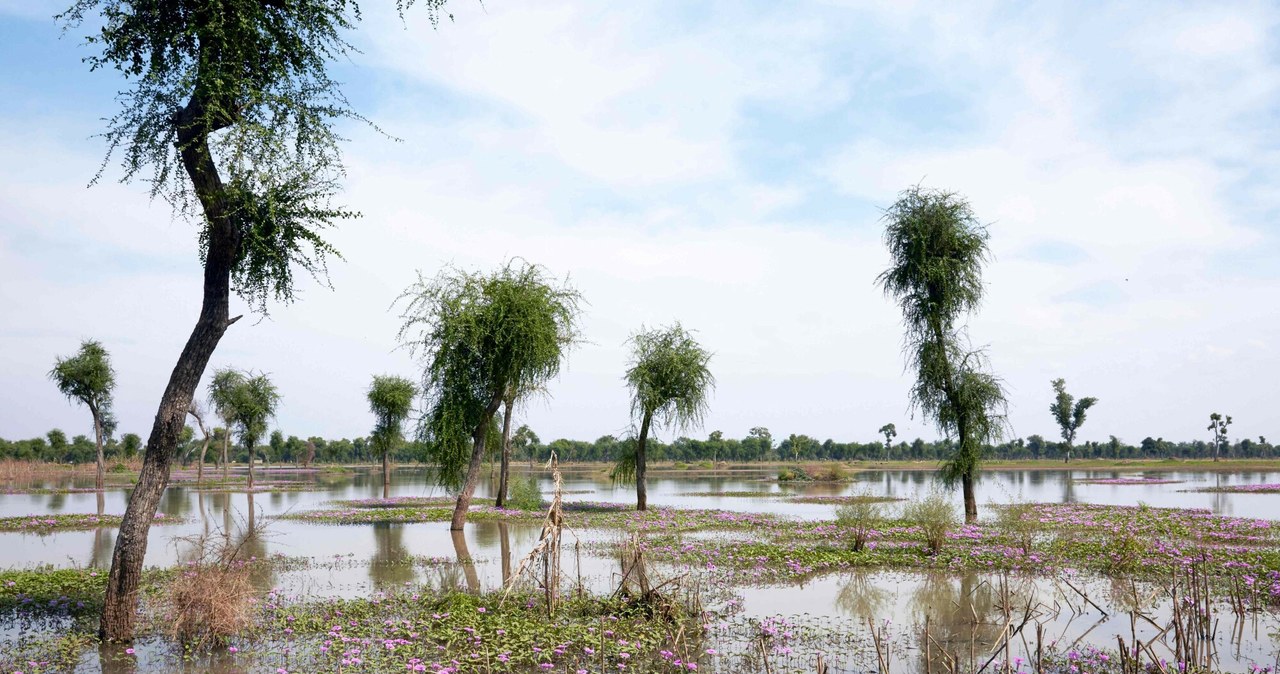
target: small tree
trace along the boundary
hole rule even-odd
[[[188,410],[188,414],[197,421],[198,427],[202,436],[202,441],[197,462],[197,484],[202,483],[203,468],[206,458],[208,449],[211,439],[211,433],[204,420],[206,416],[204,405],[197,400],[193,399]]]
[[[896,427],[894,423],[888,423],[877,431],[885,437],[885,455],[886,461],[890,456],[892,444],[892,439],[897,436]]]
[[[1077,400],[1065,391],[1065,379],[1059,378],[1052,381],[1052,385],[1056,395],[1054,401],[1050,407],[1050,411],[1059,427],[1064,443],[1064,462],[1071,462],[1073,444],[1078,430],[1084,423],[1087,411],[1098,402],[1097,398],[1087,397]]]
[[[425,360],[423,387],[429,405],[417,433],[426,442],[442,483],[458,491],[450,530],[461,531],[478,480],[490,422],[511,391],[534,390],[558,375],[564,355],[577,339],[580,294],[566,283],[555,284],[540,266],[512,261],[488,276],[447,269],[434,279],[419,278],[399,299],[406,304],[398,339]]]
[[[251,492],[254,485],[254,459],[259,439],[266,433],[268,420],[275,416],[280,399],[277,389],[265,374],[246,373],[241,373],[241,382],[231,390],[230,403],[233,411],[234,427],[243,447],[247,450],[249,467],[248,480],[248,487]]]
[[[912,405],[934,420],[940,432],[956,441],[950,456],[942,466],[941,476],[946,484],[962,484],[966,522],[977,521],[975,481],[982,459],[982,444],[996,440],[1002,435],[1007,404],[1001,381],[990,373],[983,351],[971,349],[956,321],[979,307],[984,291],[981,274],[988,255],[988,234],[965,199],[953,193],[924,189],[918,186],[905,190],[883,216],[887,223],[884,239],[891,255],[891,266],[876,279],[886,294],[896,300],[903,310],[906,335],[904,350],[918,377],[910,393]]]
[[[72,401],[77,401],[89,408],[94,424],[97,457],[95,483],[95,489],[104,489],[105,462],[103,445],[109,428],[114,427],[111,411],[112,405],[112,393],[116,385],[115,374],[110,362],[109,355],[101,343],[93,340],[85,340],[76,355],[69,357],[58,357],[49,375],[61,393]]]
[[[1221,451],[1229,448],[1228,431],[1228,426],[1232,424],[1232,417],[1229,415],[1222,415],[1215,412],[1210,415],[1210,423],[1207,429],[1213,433],[1213,458],[1214,462],[1219,461]]]
[[[208,387],[209,393],[209,399],[213,406],[215,413],[222,419],[224,431],[221,438],[221,463],[224,482],[228,476],[228,448],[231,434],[230,430],[235,422],[235,391],[244,384],[244,374],[232,368],[222,368],[215,371],[214,375]]]
[[[402,432],[402,425],[412,409],[412,403],[418,392],[416,385],[405,377],[389,376],[374,376],[367,393],[370,409],[375,417],[375,425],[370,437],[370,443],[374,452],[381,455],[383,475],[383,499],[389,498],[390,468],[390,456],[399,446],[403,439]]]
[[[700,423],[708,409],[708,398],[716,382],[708,368],[711,354],[700,346],[678,322],[668,327],[640,331],[631,337],[632,362],[624,377],[631,392],[631,413],[640,425],[633,452],[625,453],[615,474],[621,477],[633,477],[636,483],[637,511],[647,510],[646,449],[651,427],[687,428]]]

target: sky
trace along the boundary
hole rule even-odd
[[[451,1],[452,18],[433,29],[420,8],[399,19],[389,1],[368,0],[353,42],[361,50],[333,68],[356,108],[399,141],[358,126],[343,126],[348,174],[341,201],[364,215],[331,233],[344,259],[331,265],[331,287],[304,281],[298,301],[233,325],[210,365],[267,371],[284,397],[275,425],[288,436],[356,437],[373,427],[364,395],[372,374],[420,375],[422,365],[397,346],[395,298],[421,273],[430,276],[447,266],[483,271],[520,256],[571,282],[586,298],[583,338],[548,394],[517,412],[542,438],[590,439],[629,431],[626,338],[639,328],[681,321],[711,352],[717,385],[704,426],[658,436],[744,435],[752,426],[840,441],[871,441],[882,424],[894,422],[902,439],[938,437],[932,425],[909,409],[900,311],[874,284],[888,262],[880,213],[913,184],[961,192],[989,229],[993,259],[986,270],[987,299],[966,326],[1008,388],[1011,435],[1056,437],[1050,380],[1063,377],[1072,393],[1099,397],[1079,440],[1206,439],[1210,411],[1233,415],[1232,437],[1280,436],[1280,224],[1280,6],[1267,2],[1169,3],[655,2]],[[62,398],[46,376],[56,356],[74,353],[83,338],[99,339],[113,355],[120,431],[147,435],[162,389],[199,312],[200,278],[196,228],[110,167],[103,182],[87,186],[106,153],[100,134],[124,83],[115,72],[88,72],[80,32],[63,33],[52,17],[66,0],[0,0],[0,438],[29,438],[55,428],[91,434],[88,412]]]

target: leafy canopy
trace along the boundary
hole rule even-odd
[[[890,267],[876,278],[886,295],[896,300],[904,314],[906,358],[918,375],[910,393],[912,406],[934,420],[940,432],[960,442],[941,472],[944,481],[951,482],[976,471],[981,459],[981,443],[996,439],[1004,432],[1006,400],[1001,381],[991,373],[982,349],[970,349],[956,321],[980,306],[984,291],[981,272],[989,257],[988,234],[965,199],[954,193],[913,186],[901,192],[897,201],[885,211],[886,230],[884,238],[891,257]]]
[[[257,445],[259,440],[266,432],[268,419],[275,417],[281,397],[276,388],[266,374],[242,373],[242,379],[231,391],[230,399],[233,412],[233,424],[243,446],[251,452]]]
[[[109,354],[99,341],[85,340],[75,356],[57,358],[49,376],[63,395],[88,406],[95,415],[99,415],[104,419],[111,419],[112,393],[116,385],[115,373],[110,363]]]
[[[393,450],[395,445],[402,439],[402,424],[412,410],[412,404],[418,393],[417,386],[410,380],[397,376],[374,376],[367,393],[370,409],[375,417],[375,426],[370,438],[375,453],[384,454]]]
[[[294,297],[292,264],[321,280],[326,277],[326,257],[339,255],[319,234],[337,219],[353,217],[354,213],[329,205],[343,171],[334,123],[343,119],[362,121],[328,73],[329,64],[355,52],[344,36],[360,20],[360,6],[355,0],[76,0],[57,19],[68,29],[93,26],[84,41],[96,52],[85,59],[92,70],[117,70],[129,84],[118,93],[119,109],[108,119],[104,136],[109,150],[95,181],[118,155],[125,181],[142,180],[149,185],[151,196],[166,199],[181,215],[207,214],[211,205],[225,209],[243,237],[233,270],[233,289],[260,312],[269,298],[288,302]],[[207,143],[221,174],[222,195],[199,194],[183,168],[182,153]],[[434,26],[446,0],[422,1]],[[200,236],[202,257],[207,252],[209,229],[207,222]],[[404,11],[415,0],[396,0],[397,9]]]
[[[670,326],[636,332],[629,340],[632,350],[632,362],[624,377],[631,392],[631,409],[634,417],[650,417],[657,426],[684,428],[700,423],[709,409],[709,396],[716,383],[708,367],[711,356],[678,322]]]
[[[215,371],[208,387],[209,393],[209,399],[214,408],[215,413],[227,424],[231,424],[235,417],[235,392],[245,381],[245,374],[233,368],[222,368]]]
[[[462,483],[471,452],[471,440],[484,429],[508,392],[535,390],[559,374],[563,357],[578,338],[581,295],[566,282],[557,284],[541,267],[514,259],[489,275],[448,268],[431,280],[422,276],[398,300],[404,307],[398,339],[424,360],[423,387],[429,409],[419,425],[418,435],[429,443],[442,483],[455,488]]]
[[[1077,400],[1065,390],[1065,379],[1059,378],[1051,381],[1055,394],[1055,400],[1050,406],[1050,411],[1059,427],[1062,437],[1069,447],[1072,444],[1078,430],[1085,421],[1087,411],[1099,401],[1094,397],[1087,397]]]

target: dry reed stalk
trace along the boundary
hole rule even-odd
[[[548,615],[552,615],[559,601],[561,548],[564,525],[562,507],[563,483],[556,456],[553,451],[548,462],[552,471],[554,487],[553,497],[545,518],[538,542],[520,561],[516,570],[507,581],[502,602],[505,601],[511,590],[525,573],[533,568],[534,562],[540,560],[542,564],[542,580],[537,582],[543,587]]]

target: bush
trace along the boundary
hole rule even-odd
[[[838,482],[848,480],[849,474],[843,464],[837,462],[833,462],[822,465],[811,465],[805,467],[805,472],[810,479],[818,481]]]
[[[864,548],[868,539],[881,523],[883,519],[882,503],[872,494],[868,488],[863,488],[856,496],[856,501],[837,507],[836,514],[838,524],[849,530],[852,538],[851,547],[854,552],[859,552]]]
[[[509,486],[508,497],[506,506],[512,509],[532,511],[542,509],[544,505],[540,488],[536,479],[531,476],[512,476]]]
[[[905,519],[921,529],[927,547],[931,555],[937,555],[945,543],[947,534],[956,527],[958,522],[955,509],[943,493],[935,491],[922,500],[910,502],[904,506],[903,515]]]
[[[781,468],[778,473],[777,480],[782,482],[791,481],[802,481],[810,479],[808,475],[798,469],[788,468]]]
[[[110,466],[109,472],[114,473],[126,473],[130,472],[130,468],[128,464],[122,461],[119,461]]]
[[[251,581],[249,564],[236,558],[241,548],[224,544],[211,544],[209,539],[201,538],[192,540],[197,547],[197,561],[190,562],[175,575],[168,585],[168,607],[166,630],[169,636],[193,651],[225,644],[231,638],[252,627],[255,592]]]
[[[703,460],[697,464],[700,469],[712,469],[715,467],[712,461],[707,460]]]

